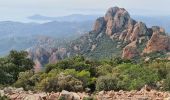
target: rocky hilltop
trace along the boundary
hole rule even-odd
[[[129,13],[123,8],[115,7],[111,7],[113,8],[109,8],[104,17],[101,17],[97,19],[96,20],[93,27],[92,31],[89,32],[77,39],[68,43],[66,48],[55,49],[53,48],[49,50],[45,48],[47,50],[40,50],[40,48],[37,48],[37,49],[30,52],[31,57],[34,57],[36,64],[49,63],[53,63],[61,59],[80,54],[90,59],[106,59],[110,58],[114,56],[117,57],[121,57],[125,59],[131,59],[143,57],[145,55],[152,53],[162,52],[166,55],[170,50],[170,38],[166,33],[164,29],[158,26],[154,26],[150,28],[149,28],[142,22],[138,22],[131,18]],[[38,61],[41,59],[47,59],[44,61]]]
[[[154,26],[150,28],[149,28],[142,22],[138,22],[131,18],[129,13],[123,8],[115,7],[111,7],[113,8],[109,8],[104,17],[101,17],[96,20],[94,24],[93,30],[84,36],[82,36],[79,40],[79,42],[75,43],[70,47],[74,47],[74,51],[78,51],[82,53],[83,54],[87,55],[89,54],[94,55],[93,51],[97,50],[99,48],[105,49],[106,52],[101,52],[104,50],[100,50],[101,55],[107,52],[112,51],[108,54],[111,55],[117,53],[123,55],[120,57],[127,59],[132,59],[132,58],[155,52],[163,51],[168,52],[170,51],[170,40],[169,36],[167,36],[164,29],[158,26]],[[110,39],[113,44],[114,41],[114,45],[111,45],[113,47],[108,47],[104,46],[101,42],[104,39]],[[105,45],[110,46],[110,44],[112,43],[105,43]],[[84,48],[89,49],[85,51],[83,50],[85,50]],[[107,48],[102,48],[102,47],[106,47]],[[111,50],[108,49],[113,49]]]

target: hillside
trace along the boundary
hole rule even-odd
[[[4,22],[0,22],[0,35],[4,36],[2,37],[13,36],[22,36],[39,35],[45,35],[58,37],[58,38],[66,36],[72,36],[72,34],[77,35],[87,31],[90,30],[92,21],[78,22],[60,22],[54,21],[40,24],[38,23],[24,23],[8,21],[2,21]]]
[[[36,59],[36,64],[38,61],[38,66],[42,62],[39,57],[42,57],[39,55],[43,55],[50,54],[45,58],[45,62],[52,63],[59,61],[59,60],[80,54],[88,58],[89,59],[95,59],[99,60],[104,59],[109,59],[113,57],[121,57],[124,59],[133,59],[136,61],[140,59],[141,58],[145,59],[152,56],[153,55],[159,58],[161,57],[166,58],[168,59],[169,55],[170,47],[170,39],[169,37],[163,28],[158,26],[153,26],[149,29],[144,22],[138,22],[131,18],[129,13],[123,8],[114,7],[109,9],[108,10],[104,17],[99,17],[94,23],[92,31],[89,32],[85,34],[79,38],[72,41],[67,44],[67,46],[62,46],[54,50],[54,48],[51,48],[51,50],[46,50],[42,48],[38,48],[37,51],[42,51],[41,49],[45,50],[45,51],[37,54],[34,52],[29,52],[30,54],[35,56],[33,58],[30,56],[33,60]],[[51,61],[52,58],[52,62]]]
[[[74,55],[74,54],[78,53],[83,54],[83,55],[93,59],[94,58],[100,59],[101,58],[109,58],[113,56],[118,56],[127,59],[131,59],[135,58],[142,57],[151,53],[160,52],[164,52],[166,57],[166,53],[169,52],[170,48],[170,39],[164,29],[158,26],[153,26],[150,28],[147,27],[145,23],[141,22],[138,22],[131,18],[129,13],[124,9],[122,8],[114,7],[109,9],[106,13],[104,17],[102,17],[98,18],[94,24],[93,30],[84,36],[75,41],[73,41],[70,47],[71,52],[70,53]]]
[[[55,42],[58,43],[58,41],[63,42],[66,40],[72,40],[91,30],[92,21],[78,22],[59,22],[55,21],[46,23],[38,24],[40,23],[22,23],[18,22],[4,21],[5,22],[0,22],[0,32],[1,38],[0,36],[0,41],[4,41],[0,43],[0,45],[2,49],[0,49],[0,56],[5,55],[11,50],[24,50],[38,44],[39,38],[44,37],[49,37],[57,41]],[[57,45],[59,44],[54,44]],[[54,45],[53,43],[52,45]]]

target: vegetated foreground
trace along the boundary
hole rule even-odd
[[[86,59],[82,56],[77,56],[70,58],[62,60],[55,64],[48,64],[44,70],[44,71],[36,73],[32,70],[33,66],[32,61],[27,59],[26,52],[20,51],[22,52],[13,51],[12,50],[8,56],[0,59],[0,63],[1,75],[0,80],[1,88],[0,93],[3,97],[4,93],[7,97],[11,98],[18,98],[12,100],[41,100],[40,97],[45,98],[49,98],[46,100],[56,100],[56,98],[61,98],[58,100],[81,100],[80,97],[89,97],[82,100],[87,100],[91,98],[96,98],[99,100],[107,100],[111,99],[113,100],[118,99],[116,100],[125,99],[131,99],[135,100],[147,99],[155,100],[156,98],[160,98],[160,100],[164,98],[168,98],[170,96],[169,92],[162,92],[170,90],[170,61],[161,59],[155,59],[154,57],[147,60],[142,60],[137,63],[130,60],[126,60],[119,58],[115,58],[108,60],[95,61]],[[11,88],[8,86],[17,87],[15,88]],[[22,63],[26,61],[28,63]],[[103,92],[107,90],[109,92]],[[48,99],[52,97],[54,99]],[[74,99],[78,97],[80,99]],[[66,92],[71,91],[73,92]],[[118,91],[120,92],[113,92]]]

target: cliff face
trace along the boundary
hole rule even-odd
[[[40,47],[32,47],[34,48],[30,48],[28,51],[29,57],[30,58],[34,61],[35,65],[34,67],[35,71],[40,71],[43,67],[44,65],[49,63],[53,64],[58,62],[58,61],[63,59],[67,57],[66,50],[65,48],[60,48],[56,49],[50,48],[52,49],[46,48],[47,49]]]
[[[170,39],[165,33],[164,29],[163,29],[159,27],[153,27],[152,30],[153,30],[153,34],[147,44],[144,50],[144,53],[151,53],[157,51],[170,51]]]

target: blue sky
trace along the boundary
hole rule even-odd
[[[142,16],[154,15],[165,16],[170,15],[170,0],[0,0],[0,20],[17,20],[24,17],[29,16],[36,14],[39,14],[47,16],[60,16],[65,15],[78,13],[87,14],[104,14],[106,10],[110,7],[115,6],[117,6],[125,8],[133,15],[144,15]]]

